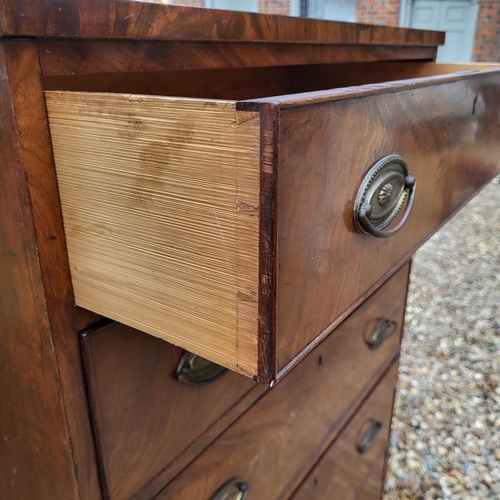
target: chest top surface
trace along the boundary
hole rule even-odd
[[[166,5],[150,2],[114,0],[3,0],[0,10],[0,37],[23,36],[49,37],[116,38],[158,40],[265,42],[331,44],[406,45],[435,46],[444,43],[444,33],[439,32],[300,18],[285,16]]]

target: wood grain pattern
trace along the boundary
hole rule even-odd
[[[160,337],[217,363],[248,375],[257,375],[258,272],[259,228],[259,121],[257,113],[235,112],[235,103],[125,95],[46,92],[75,299],[78,305]]]
[[[383,465],[379,459],[384,457],[387,448],[392,414],[392,409],[399,365],[395,363],[384,378],[374,390],[331,447],[320,460],[294,496],[292,500],[315,500],[333,498],[338,498],[344,500],[357,500],[362,493],[364,499],[380,500],[382,491]],[[361,440],[369,425],[373,421],[382,422],[382,427],[375,439],[371,448],[365,453],[361,454],[359,448]]]
[[[281,382],[269,391],[156,497],[160,500],[173,500],[189,498],[207,500],[231,477],[241,476],[250,483],[252,498],[278,498],[296,474],[307,475],[308,471],[338,434],[354,410],[364,399],[380,378],[399,350],[400,329],[376,350],[370,350],[367,345],[367,338],[380,317],[390,317],[402,325],[404,310],[404,301],[408,275],[408,265],[397,274],[331,335]]]
[[[500,129],[497,122],[500,93],[500,71],[494,70],[451,77],[443,77],[320,92],[317,101],[311,93],[282,100],[280,120],[278,215],[277,353],[279,370],[300,360],[296,355],[312,341],[311,347],[330,331],[347,309],[369,290],[399,262],[405,259],[428,237],[500,170]],[[411,173],[418,181],[416,201],[408,223],[400,233],[388,239],[377,239],[356,233],[353,224],[353,201],[365,174],[376,161],[390,153],[398,153],[406,159]]]
[[[269,41],[311,43],[365,43],[427,45],[444,44],[444,33],[391,27],[358,24],[220,10],[192,8],[144,2],[132,2],[118,0],[3,0],[0,16],[0,36],[76,36],[98,38],[102,37],[159,39],[163,40],[244,41]]]
[[[64,279],[64,262],[58,262],[52,278],[47,280],[46,269],[48,252],[52,251],[55,258],[60,257],[59,249],[64,246],[63,231],[57,225],[59,210],[53,198],[57,199],[35,41],[1,41],[0,46],[0,149],[2,153],[2,166],[0,172],[0,316],[2,327],[0,334],[0,427],[2,436],[0,450],[0,496],[5,499],[60,498],[71,500],[100,499],[100,490],[80,368],[78,344],[68,319],[70,312],[69,279]],[[75,315],[75,323],[85,323],[88,317]],[[55,298],[55,282],[63,286]]]
[[[434,59],[436,51],[434,46],[402,45],[340,44],[269,43],[256,42],[167,42],[119,40],[63,40],[51,38],[39,40],[41,66],[44,75],[70,75],[107,74],[117,72],[144,72],[155,71],[255,67],[270,67],[274,66],[357,62],[382,60],[395,60]]]
[[[269,389],[265,385],[258,384],[242,398],[208,429],[201,436],[178,455],[176,459],[170,463],[158,474],[149,482],[142,487],[138,492],[131,497],[131,500],[149,500],[157,494],[195,458],[238,418],[263,394]]]
[[[175,379],[176,367],[184,351],[158,339],[117,323],[99,329],[87,332],[82,336],[88,384],[92,403],[92,411],[108,498],[114,500],[129,498],[150,498],[162,488],[172,471],[167,469],[175,468],[182,452],[205,433],[250,391],[256,392],[253,397],[249,397],[244,405],[225,422],[226,427],[266,389],[249,379],[228,370],[219,380],[202,387],[190,387]],[[146,496],[137,494],[138,490],[151,481],[155,482],[154,488],[148,488]],[[205,447],[215,438],[211,433],[201,439]],[[193,459],[195,455],[192,451],[183,461]],[[219,426],[216,432],[221,433],[224,427]],[[202,448],[198,445],[195,451],[200,452]]]
[[[64,403],[78,488],[82,499],[100,499],[100,487],[85,390],[77,332],[98,321],[100,316],[74,306],[74,302],[56,179],[43,92],[42,91],[36,44],[30,41],[5,41],[6,58],[14,65],[17,57],[22,57],[25,63],[22,71],[16,76],[13,97],[13,105],[16,116],[17,131],[25,170],[36,237],[36,245],[43,282],[47,312],[50,322],[53,346],[57,353],[60,382]]]
[[[386,452],[381,454],[381,455],[372,466],[368,475],[363,481],[362,487],[358,489],[355,500],[380,500],[383,494],[383,490],[385,482],[385,469],[388,456],[387,452]]]
[[[391,319],[396,322],[397,326],[402,325],[404,331],[405,318],[405,314],[407,307],[407,293],[411,271],[412,262],[409,261],[388,280],[387,287],[391,287],[394,291],[400,289],[402,295],[404,287],[404,298],[402,308],[403,316],[399,316],[395,310],[385,309],[384,316],[379,316]],[[322,446],[318,447],[317,452],[310,460],[305,461],[298,472],[282,491],[276,500],[289,500],[292,495],[296,492],[317,462],[319,457],[328,450],[332,440],[325,439]],[[362,311],[364,307],[370,307],[371,303],[377,301],[379,296],[389,292],[382,291],[387,286],[383,283],[381,292],[379,288],[367,301],[368,304],[362,303],[356,311]],[[376,323],[371,323],[363,332],[363,337],[368,343]],[[388,456],[388,448],[384,457],[382,457],[385,466],[383,472],[383,476],[385,479],[386,469],[386,464]],[[365,314],[372,314],[372,317],[376,317],[376,311],[372,310],[371,312],[365,312]],[[399,336],[400,344],[403,336],[403,332]],[[394,413],[394,402],[390,413]],[[340,431],[336,428],[335,435]],[[386,299],[388,303],[390,299]]]

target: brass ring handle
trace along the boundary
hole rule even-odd
[[[378,321],[370,335],[368,342],[369,348],[373,350],[377,348],[386,340],[393,335],[397,328],[398,324],[394,321],[387,318],[383,318]]]
[[[176,372],[177,378],[179,381],[188,385],[197,386],[205,385],[215,381],[227,372],[227,369],[202,357],[186,351],[181,358],[178,364]]]
[[[363,225],[364,229],[370,234],[379,238],[386,238],[394,235],[400,231],[406,223],[412,209],[414,202],[416,190],[416,179],[410,176],[406,176],[404,184],[409,196],[409,198],[404,212],[398,224],[392,229],[387,231],[379,230],[372,224],[369,217],[370,217],[372,210],[372,206],[368,203],[363,203],[359,212],[358,216]]]
[[[383,426],[381,422],[376,420],[372,420],[364,434],[359,445],[358,450],[360,454],[367,453],[372,447],[376,438],[380,431]]]
[[[240,477],[234,477],[221,488],[212,498],[212,500],[245,500],[247,497],[249,489],[249,483],[245,481]]]
[[[404,159],[396,154],[391,154],[378,161],[369,171],[362,182],[355,200],[354,209],[354,225],[358,232],[380,238],[386,238],[394,235],[402,229],[408,219],[414,204],[416,191],[416,179],[409,175],[408,167]],[[387,230],[383,230],[394,221],[406,202],[406,206],[400,220],[394,228]]]

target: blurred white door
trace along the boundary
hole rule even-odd
[[[205,7],[220,9],[240,11],[253,12],[258,12],[258,0],[205,0]]]
[[[319,19],[353,22],[356,22],[356,0],[308,0],[307,5],[307,17]]]
[[[414,0],[410,6],[410,17],[409,26],[413,28],[446,31],[445,45],[438,49],[437,62],[467,62],[471,61],[479,6],[479,2],[467,0]]]

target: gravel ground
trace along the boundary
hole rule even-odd
[[[392,430],[391,449],[384,500],[471,499],[500,499],[500,184],[497,178],[451,221],[417,252],[413,262],[399,379]]]

